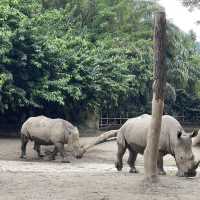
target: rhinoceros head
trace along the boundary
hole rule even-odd
[[[192,142],[191,138],[197,136],[198,132],[199,131],[194,130],[191,134],[185,133],[182,129],[180,132],[180,129],[177,133],[177,137],[176,144],[174,150],[175,158],[178,169],[177,176],[184,176],[188,177],[195,176],[196,174],[196,170],[200,162],[195,162],[194,157],[192,150]]]
[[[73,129],[71,129],[72,141],[72,143],[74,155],[76,158],[82,158],[82,157],[84,153],[84,149],[80,146],[79,137],[79,132],[77,127],[73,127]]]

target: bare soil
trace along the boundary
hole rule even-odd
[[[59,157],[54,161],[49,161],[45,158],[42,160],[38,160],[36,154],[33,150],[33,144],[29,142],[27,152],[27,161],[19,160],[20,152],[20,139],[0,139],[0,200],[65,200],[138,200],[192,200],[198,200],[200,191],[200,174],[199,169],[197,176],[193,178],[180,178],[175,176],[176,170],[175,162],[171,156],[166,156],[164,163],[167,174],[166,176],[160,176],[160,180],[159,184],[151,185],[147,185],[144,181],[143,156],[139,156],[137,160],[137,167],[140,173],[136,174],[132,174],[128,173],[128,167],[126,163],[127,155],[124,158],[124,167],[122,172],[117,172],[114,166],[114,162],[116,153],[116,145],[115,141],[101,144],[93,148],[85,154],[83,158],[78,160],[72,157],[68,151],[67,155],[72,163],[60,163]],[[90,142],[94,138],[90,137],[84,137],[80,139],[82,144]],[[194,148],[196,159],[200,159],[200,149]],[[50,149],[43,146],[43,151]]]

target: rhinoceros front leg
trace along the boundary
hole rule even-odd
[[[123,156],[126,150],[126,146],[123,145],[118,143],[117,160],[116,158],[115,166],[119,172],[120,171],[121,171],[123,167]]]
[[[130,168],[129,172],[132,173],[138,173],[138,172],[135,167],[135,163],[137,156],[137,152],[133,151],[134,150],[129,149],[129,156],[127,164],[128,163],[130,167]]]
[[[159,152],[158,157],[157,166],[158,170],[158,174],[161,175],[166,175],[166,172],[164,171],[163,164],[163,154]]]
[[[57,154],[59,152],[62,159],[61,158],[61,162],[66,163],[70,163],[70,161],[65,159],[64,152],[64,144],[62,143],[55,143],[54,146],[55,146],[53,151],[51,155],[51,159],[50,157],[51,160],[55,160],[55,157]]]
[[[41,154],[41,150],[40,146],[36,141],[34,144],[34,149],[37,153],[39,159],[43,157],[45,156]]]

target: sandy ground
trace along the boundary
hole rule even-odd
[[[78,160],[74,158],[69,154],[68,156],[71,163],[60,163],[58,155],[57,160],[50,162],[46,160],[38,160],[36,154],[32,149],[32,143],[28,143],[27,156],[27,160],[23,161],[19,159],[20,151],[20,139],[0,139],[0,200],[50,200],[48,199],[57,200],[130,200],[158,200],[176,200],[196,200],[199,198],[200,186],[200,170],[195,178],[180,178],[175,176],[176,170],[175,162],[171,156],[167,156],[164,160],[165,168],[167,172],[167,176],[161,176],[159,184],[152,186],[146,185],[144,181],[143,157],[139,155],[136,165],[140,173],[138,174],[128,174],[128,167],[126,163],[127,155],[124,158],[124,167],[122,172],[117,172],[114,167],[114,163],[116,151],[116,145],[114,141],[112,142],[101,144],[87,152],[83,158]],[[92,140],[92,137],[81,138],[81,143],[85,144]],[[195,157],[200,160],[200,149],[194,148]]]

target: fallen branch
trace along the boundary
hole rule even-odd
[[[118,131],[119,130],[111,130],[109,131],[108,131],[95,138],[92,142],[88,144],[83,146],[82,148],[83,148],[84,153],[96,145],[110,141],[116,140],[117,135]]]

